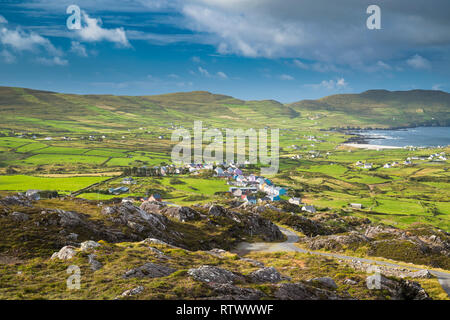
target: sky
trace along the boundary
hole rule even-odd
[[[119,1],[103,0],[38,0],[30,1],[0,0],[0,85],[23,87],[68,93],[91,94],[148,95],[185,91],[209,91],[247,100],[273,99],[282,102],[291,102],[342,93],[357,93],[372,89],[403,90],[420,89],[450,91],[450,2],[446,0],[425,1],[421,0],[282,0],[123,0]],[[67,9],[71,4],[80,7],[80,29],[69,29],[66,22],[73,12],[67,13]],[[367,20],[374,13],[366,11],[371,4],[380,7],[380,29],[368,29]]]

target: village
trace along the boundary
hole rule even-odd
[[[312,205],[303,204],[300,197],[289,197],[288,193],[289,189],[282,186],[275,185],[271,179],[247,172],[251,170],[245,169],[247,164],[223,163],[219,165],[207,164],[189,164],[178,167],[174,165],[134,168],[129,168],[123,172],[128,176],[123,178],[121,183],[123,186],[108,189],[109,193],[113,195],[118,195],[128,193],[129,189],[128,185],[136,184],[136,181],[130,176],[155,176],[162,177],[167,176],[184,175],[195,176],[209,172],[211,176],[223,180],[229,187],[228,194],[241,202],[244,206],[251,205],[255,205],[259,203],[267,203],[285,200],[292,204],[300,206],[302,211],[312,213],[316,213],[316,208]],[[151,194],[145,199],[141,199],[142,201],[159,202],[163,202],[161,194]],[[123,202],[130,202],[132,199],[124,197]]]

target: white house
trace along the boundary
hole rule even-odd
[[[310,205],[305,205],[307,206],[303,206],[301,210],[304,211],[311,213],[316,213],[316,210],[314,206]]]
[[[350,207],[356,209],[362,209],[363,207],[363,205],[358,203],[350,203]]]

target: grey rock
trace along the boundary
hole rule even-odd
[[[138,286],[138,287],[124,291],[121,295],[122,297],[126,297],[133,296],[137,295],[143,292],[144,291],[144,287],[142,286]]]
[[[54,253],[51,258],[53,261],[53,259],[68,260],[72,259],[76,254],[76,248],[72,246],[64,246],[64,247],[60,249],[60,251]]]
[[[165,208],[166,206],[166,205],[159,202],[155,202],[145,201],[140,205],[140,209],[141,209],[149,213],[160,213],[161,209]]]
[[[288,277],[284,277],[273,267],[266,267],[253,272],[249,274],[250,279],[254,282],[259,283],[267,283],[265,282],[275,283],[279,282],[283,280],[290,280],[290,278]]]
[[[69,240],[74,241],[76,241],[78,238],[78,234],[74,233],[69,233],[66,238]]]
[[[82,242],[80,247],[82,251],[87,251],[93,249],[94,249],[101,246],[99,243],[91,240],[86,241]]]
[[[242,275],[237,275],[232,272],[218,267],[204,265],[198,268],[189,269],[188,274],[196,280],[208,283],[220,283],[224,284],[228,283],[229,284],[233,283],[238,280],[243,279]]]
[[[224,258],[227,253],[228,252],[222,249],[214,248],[206,252],[218,258]]]
[[[13,212],[11,215],[12,219],[19,222],[24,222],[29,220],[29,215],[21,212]]]
[[[253,265],[254,266],[262,268],[264,267],[264,263],[263,263],[259,261],[248,258],[241,258],[242,261],[245,261]]]
[[[153,278],[164,277],[169,275],[173,273],[178,270],[166,266],[152,263],[146,263],[140,267],[132,269],[126,272],[123,276],[125,278]]]
[[[319,277],[308,280],[307,282],[317,282],[324,286],[329,288],[332,289],[337,289],[338,287],[333,279],[329,277]]]
[[[200,214],[196,211],[188,207],[169,207],[162,209],[160,212],[165,215],[172,218],[176,219],[182,222],[197,220],[200,218]]]
[[[391,295],[393,300],[430,300],[429,296],[423,288],[416,282],[400,279],[399,280],[387,278],[383,275],[379,273],[366,277],[366,285],[369,290],[385,290],[389,291]]]
[[[344,282],[344,284],[349,285],[356,285],[357,283],[357,282],[351,279],[345,279]]]

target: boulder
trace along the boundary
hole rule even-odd
[[[366,285],[369,290],[386,290],[390,293],[393,300],[430,300],[429,296],[423,288],[416,282],[400,279],[400,280],[388,278],[381,274],[377,273],[366,278]]]
[[[283,280],[289,280],[291,279],[287,277],[283,277],[274,267],[268,267],[257,270],[251,273],[250,274],[249,276],[252,281],[256,283],[267,283],[265,282],[275,283],[279,282]]]
[[[75,212],[67,211],[57,209],[53,210],[51,210],[57,213],[60,219],[58,223],[64,227],[73,227],[86,226],[87,224],[83,215],[79,213]]]
[[[196,280],[208,283],[215,283],[230,284],[236,281],[243,279],[243,277],[232,272],[218,267],[204,265],[198,268],[189,269],[188,274]]]
[[[344,284],[349,285],[356,285],[358,282],[351,279],[345,279],[344,282]]]
[[[24,222],[29,220],[29,215],[21,212],[14,212],[11,214],[11,218],[16,221],[20,222]]]
[[[308,283],[311,282],[317,282],[321,285],[334,290],[338,288],[338,287],[333,279],[329,277],[320,277],[316,278],[313,278],[307,281]]]
[[[220,217],[226,217],[227,215],[227,210],[221,206],[217,205],[213,205],[209,208],[208,212],[208,216],[209,215]]]
[[[31,201],[33,201],[24,195],[25,194],[18,193],[18,194],[5,197],[4,198],[0,200],[0,204],[7,206],[18,206],[31,207],[32,205]]]
[[[99,243],[91,240],[87,240],[89,241],[82,242],[80,247],[82,251],[87,251],[93,249],[94,249],[101,246]]]
[[[64,246],[64,247],[60,249],[60,251],[54,253],[51,257],[51,259],[69,260],[73,258],[76,254],[76,248],[72,246]]]
[[[165,277],[173,273],[178,270],[166,266],[152,263],[146,263],[139,267],[130,270],[126,272],[123,276],[123,278],[152,278]]]
[[[265,241],[270,241],[268,242],[282,240],[284,239],[284,235],[276,225],[269,220],[261,217],[253,214],[243,219],[246,226],[245,230],[246,230],[248,234],[252,236],[257,235],[261,236]]]
[[[356,243],[366,243],[370,240],[365,236],[356,232],[352,232],[346,235],[334,235],[317,237],[312,239],[305,239],[307,242],[308,248],[312,250],[318,250],[322,249],[331,250],[339,250],[343,248],[341,247]]]
[[[167,216],[178,220],[182,222],[197,220],[200,218],[200,214],[196,211],[188,207],[167,207],[160,211],[163,214]]]
[[[433,277],[429,271],[427,270],[419,270],[417,271],[408,273],[404,275],[404,277],[417,278],[431,278]]]
[[[166,206],[165,204],[158,202],[145,201],[140,205],[140,209],[141,209],[149,213],[160,213],[161,209],[165,208]]]
[[[121,295],[122,297],[126,297],[133,296],[137,295],[143,292],[144,291],[144,287],[142,286],[138,286],[138,287],[124,291]]]
[[[207,253],[221,259],[225,257],[227,253],[228,252],[222,249],[214,248],[205,252]]]
[[[242,261],[245,261],[253,265],[253,266],[262,268],[264,267],[264,263],[263,263],[259,261],[248,258],[241,258]]]

